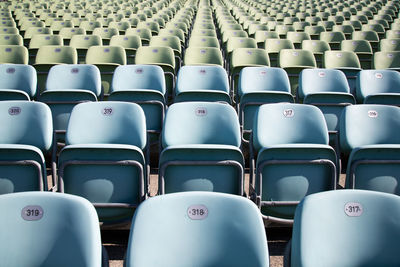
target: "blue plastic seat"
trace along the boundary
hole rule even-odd
[[[236,267],[240,266],[265,267],[269,266],[268,246],[263,223],[255,205],[245,198],[233,195],[211,192],[186,192],[163,195],[151,198],[142,203],[136,212],[132,222],[125,266],[170,267],[196,266],[200,267],[213,266],[225,266]]]
[[[352,188],[373,190],[396,194],[400,193],[399,183],[400,179],[400,108],[395,106],[383,105],[355,105],[346,107],[341,115],[340,124],[340,139],[341,151],[348,159],[346,178],[346,188]]]
[[[133,102],[139,104],[142,108],[146,117],[146,125],[150,140],[151,143],[158,142],[161,131],[165,113],[167,96],[166,93],[166,86],[164,73],[161,67],[156,65],[126,65],[122,66],[119,66],[115,69],[110,92],[109,101],[120,101]]]
[[[373,104],[384,104],[395,105],[400,106],[400,73],[394,70],[363,70],[358,74],[357,81],[356,94],[358,103]]]
[[[136,206],[146,197],[148,186],[147,176],[148,172],[147,157],[146,125],[144,112],[136,103],[108,102],[90,102],[78,104],[72,110],[66,134],[66,145],[60,152],[58,162],[59,180],[58,191],[81,196],[86,198],[93,203],[97,210],[100,220],[105,224],[123,223],[130,219]]]
[[[17,64],[0,64],[0,100],[33,100],[36,96],[36,92],[37,80],[36,71],[33,67],[29,65]]]
[[[299,204],[295,215],[291,245],[291,253],[285,257],[286,266],[321,267],[319,266],[331,267],[335,266],[348,267],[383,266],[388,267],[400,266],[398,251],[400,236],[400,229],[398,221],[400,220],[400,197],[378,192],[355,190],[338,190],[309,195]]]
[[[293,104],[294,100],[291,94],[289,78],[286,72],[282,68],[268,67],[244,67],[240,73],[236,103],[238,103],[237,107],[239,114],[239,119],[242,130],[242,135],[243,141],[249,141],[249,134],[252,128],[255,114],[259,106],[266,103],[289,102]]]
[[[26,266],[40,266],[44,267],[57,266],[64,267],[68,266],[103,267],[108,266],[108,262],[102,260],[102,249],[99,222],[96,212],[91,203],[82,198],[65,194],[60,194],[48,192],[25,192],[4,195],[0,195],[0,208],[2,212],[2,218],[0,225],[2,232],[0,239],[3,245],[0,251],[2,265],[11,267]]]
[[[159,194],[187,191],[212,191],[244,195],[243,176],[244,161],[240,146],[240,128],[237,115],[234,109],[229,104],[214,102],[182,102],[171,105],[167,110],[162,133],[162,150],[159,161]]]
[[[51,67],[46,82],[46,90],[40,95],[39,100],[47,104],[50,108],[52,112],[54,129],[60,141],[64,141],[65,132],[67,128],[69,117],[72,110],[75,105],[82,102],[93,101],[97,101],[101,96],[101,79],[99,70],[95,65],[77,64],[67,64],[63,65],[58,65]]]
[[[298,92],[298,101],[305,104],[309,104],[317,106],[323,112],[328,128],[330,139],[330,144],[335,147],[338,157],[339,155],[339,142],[338,138],[339,124],[341,113],[345,106],[355,104],[354,96],[350,93],[350,89],[345,75],[342,71],[334,69],[305,69],[300,74]]]
[[[0,123],[3,125],[0,129],[0,174],[2,178],[0,181],[0,194],[24,191],[48,190],[45,156],[50,155],[52,151],[53,133],[53,129],[50,109],[43,103],[27,101],[0,101]]]
[[[333,148],[328,145],[329,138],[327,126],[322,112],[315,106],[302,104],[278,103],[276,104],[266,104],[261,106],[255,116],[251,143],[250,164],[250,192],[260,209],[266,224],[270,222],[276,222],[284,224],[291,224],[296,206],[303,197],[309,194],[336,188],[337,175],[336,166],[336,154]],[[252,178],[255,165],[255,182]]]
[[[190,66],[185,66],[181,67],[178,73],[175,90],[174,102],[193,101],[218,101],[231,103],[228,76],[226,70],[220,66],[198,66],[192,65]]]

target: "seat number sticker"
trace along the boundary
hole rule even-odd
[[[113,113],[113,109],[111,107],[107,107],[102,110],[102,114],[105,116],[111,116]]]
[[[285,109],[283,112],[284,117],[289,118],[293,117],[294,115],[294,110],[292,109]]]
[[[41,219],[42,219],[44,212],[41,206],[33,205],[31,206],[27,206],[23,208],[21,212],[21,216],[24,220],[29,221],[37,221]]]
[[[206,116],[207,114],[207,109],[203,107],[200,107],[195,110],[195,115],[198,116]]]
[[[347,216],[352,217],[358,217],[362,215],[363,213],[363,208],[361,204],[356,202],[348,202],[350,203],[346,203],[345,208],[344,210]]]
[[[369,110],[368,113],[368,117],[373,118],[377,118],[378,116],[378,112],[374,110]]]
[[[203,220],[207,218],[208,214],[208,210],[206,206],[202,205],[193,205],[189,207],[187,211],[188,217],[193,220]]]

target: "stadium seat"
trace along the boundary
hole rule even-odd
[[[114,35],[113,37],[112,35],[110,42],[110,46],[122,46],[125,50],[127,58],[127,64],[134,64],[135,60],[135,57],[137,49],[141,46],[141,40],[139,36],[137,35]]]
[[[267,51],[270,61],[271,67],[278,67],[279,65],[279,52],[284,49],[294,49],[294,45],[293,45],[292,41],[291,41],[287,39],[278,39],[272,38],[274,39],[266,39],[264,43],[265,50]]]
[[[351,94],[355,95],[355,91],[357,74],[361,70],[361,66],[358,58],[355,52],[349,51],[326,51],[324,54],[324,65],[323,63],[324,68],[331,68],[340,70],[345,73],[347,79],[349,84]]]
[[[45,89],[38,98],[41,102],[46,103],[50,108],[52,112],[53,122],[53,127],[58,141],[64,141],[66,131],[70,114],[74,106],[79,103],[89,101],[96,101],[101,98],[101,79],[99,70],[95,65],[77,64],[62,64],[51,67],[47,77]]]
[[[122,66],[118,66],[115,70],[110,91],[109,101],[118,101],[133,102],[139,104],[145,113],[146,119],[146,126],[150,144],[154,143],[158,143],[161,131],[165,113],[167,96],[166,93],[166,87],[164,73],[160,66],[152,65],[126,65]]]
[[[19,64],[0,64],[0,100],[33,100],[36,96],[37,78],[36,71],[33,67],[29,65]]]
[[[102,40],[100,36],[96,35],[87,35],[79,34],[71,37],[70,44],[70,46],[75,48],[77,50],[78,58],[78,62],[81,64],[85,64],[87,51],[91,46],[102,46]]]
[[[247,142],[249,141],[249,135],[253,126],[254,117],[257,109],[260,105],[268,103],[287,102],[293,103],[294,101],[293,97],[290,92],[290,85],[288,75],[283,69],[274,67],[246,67],[242,69],[240,73],[236,98],[237,107],[242,133],[242,141]]]
[[[224,63],[221,51],[220,49],[213,47],[188,47],[185,51],[184,62],[183,66],[184,65],[218,65],[223,67]]]
[[[104,101],[82,103],[75,106],[71,113],[66,134],[66,145],[59,154],[58,163],[58,191],[72,194],[84,197],[93,203],[97,210],[100,221],[106,225],[126,222],[131,219],[134,209],[146,197],[148,190],[148,178],[147,157],[148,153],[143,153],[147,150],[145,114],[138,104],[131,103]]]
[[[400,106],[400,73],[396,71],[392,70],[364,70],[358,73],[357,81],[356,94],[358,103],[373,104],[388,104]]]
[[[343,32],[339,31],[333,31],[329,32],[321,32],[320,35],[320,40],[325,41],[330,45],[331,50],[340,50],[340,46],[342,41],[346,39],[346,38]]]
[[[301,104],[280,103],[276,104],[266,104],[261,106],[255,116],[251,141],[250,166],[250,194],[260,209],[266,225],[273,221],[282,224],[292,224],[295,207],[304,196],[317,192],[335,189],[337,180],[336,167],[336,154],[333,148],[328,145],[329,140],[327,126],[323,114],[317,107]],[[255,179],[252,178],[255,165]]]
[[[383,193],[358,190],[336,190],[338,191],[325,192],[307,196],[297,208],[294,223],[291,245],[288,246],[291,250],[285,257],[285,266],[306,266],[311,267],[324,266],[328,267],[335,266],[350,267],[371,265],[372,266],[398,266],[400,263],[397,251],[400,235],[400,230],[397,222],[399,218],[397,212],[388,212],[388,210],[398,210],[400,206],[400,197]]]
[[[380,42],[380,51],[388,52],[389,51],[400,51],[400,41],[397,39],[381,39]]]
[[[2,233],[1,238],[3,245],[0,254],[4,264],[11,267],[36,265],[45,267],[54,266],[64,267],[69,266],[100,266],[105,267],[109,265],[102,254],[102,249],[99,222],[95,209],[89,202],[82,198],[65,194],[59,194],[47,192],[25,192],[21,193],[0,195],[0,207],[2,211],[1,229],[8,229]]]
[[[174,102],[193,101],[217,101],[231,103],[229,83],[228,76],[226,70],[220,66],[183,66],[179,71],[177,77],[176,85],[174,93]]]
[[[182,102],[171,105],[167,110],[162,132],[162,149],[159,162],[159,194],[187,191],[210,191],[244,195],[244,180],[244,161],[240,146],[241,142],[239,121],[235,111],[229,104],[214,102]]]
[[[298,84],[298,78],[301,70],[308,68],[315,68],[317,67],[315,59],[312,52],[307,50],[297,49],[284,49],[279,52],[279,66],[285,70],[288,74],[291,86],[291,91],[292,95],[296,95],[296,92]]]
[[[375,52],[374,54],[373,61],[374,69],[391,69],[399,71],[400,69],[400,51],[382,51],[380,52]]]
[[[146,200],[138,209],[133,219],[128,244],[125,266],[129,267],[136,266],[144,266],[153,267],[162,265],[166,267],[179,266],[192,266],[194,262],[198,266],[228,266],[235,267],[242,266],[265,267],[269,266],[268,246],[266,240],[264,227],[258,211],[254,205],[245,198],[226,194],[207,192],[186,192],[159,196]],[[166,220],[165,223],[159,224],[159,220]],[[226,216],[227,212],[233,216]]]
[[[0,45],[0,64],[28,64],[29,60],[29,57],[28,50],[26,47],[18,45]]]
[[[0,120],[3,126],[0,129],[0,154],[1,158],[0,163],[0,172],[2,178],[0,184],[0,194],[27,191],[49,190],[47,179],[45,156],[50,155],[52,151],[53,135],[53,129],[50,109],[45,104],[31,101],[0,101],[0,107],[1,115]],[[50,167],[54,168],[53,161]],[[53,175],[53,184],[55,178]]]
[[[341,152],[345,155],[349,157],[347,166],[346,179],[346,188],[352,188],[373,190],[396,194],[399,194],[398,184],[399,180],[400,162],[400,135],[398,134],[400,129],[400,108],[388,105],[366,105],[355,105],[346,107],[343,112],[340,121],[340,136]]]
[[[115,68],[120,65],[126,65],[127,60],[126,53],[124,48],[120,46],[91,46],[88,50],[86,56],[85,64],[89,64],[96,65],[99,69],[101,74],[102,82],[102,90],[105,97],[108,96],[112,80],[112,78]]]

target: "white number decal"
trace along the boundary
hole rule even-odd
[[[344,211],[345,211],[346,215],[348,215],[350,217],[357,217],[361,216],[363,212],[363,208],[361,204],[360,203],[352,202],[348,202],[350,203],[346,203]]]
[[[203,220],[207,218],[208,214],[208,210],[206,206],[202,205],[193,205],[189,207],[187,211],[188,217],[193,220]]]
[[[21,112],[21,108],[19,107],[10,107],[8,110],[9,115],[13,116],[15,115],[19,115]]]
[[[106,116],[111,116],[113,112],[113,109],[111,107],[107,107],[102,110],[102,114]]]
[[[377,118],[378,116],[378,112],[374,110],[369,110],[368,113],[368,117],[373,118]]]
[[[294,110],[292,109],[286,109],[283,111],[283,115],[288,118],[293,117],[294,115]]]
[[[21,212],[21,216],[24,220],[29,221],[35,221],[40,220],[43,216],[44,213],[42,207],[40,206],[33,205],[31,206],[27,206],[23,208]]]
[[[195,115],[198,116],[206,116],[207,114],[207,109],[203,107],[200,107],[195,110]]]

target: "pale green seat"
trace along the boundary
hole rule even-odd
[[[152,36],[151,30],[147,28],[130,28],[125,31],[125,35],[138,35],[141,39],[142,46],[143,45],[148,45]]]
[[[159,46],[142,46],[138,48],[135,59],[135,64],[156,65],[160,66],[164,72],[166,85],[166,89],[168,94],[172,94],[171,93],[175,85],[176,66],[175,61],[175,57],[173,49],[171,47]]]
[[[308,50],[312,52],[316,60],[317,66],[321,68],[323,64],[323,60],[324,52],[327,51],[331,50],[330,46],[329,45],[326,41],[320,40],[304,40],[303,39],[301,48],[304,50]]]
[[[46,81],[46,87],[39,97],[38,100],[47,104],[50,108],[52,112],[53,122],[53,127],[58,141],[64,142],[67,127],[70,114],[74,106],[81,102],[96,101],[101,98],[101,78],[99,69],[95,65],[75,64],[63,64],[59,65],[56,65],[50,68]]]
[[[0,172],[2,178],[0,182],[0,194],[27,191],[41,191],[49,189],[47,178],[45,157],[51,154],[53,135],[53,128],[50,109],[45,104],[31,101],[0,101],[0,109],[1,121],[3,126],[0,130]],[[53,184],[55,181],[53,175]],[[52,168],[55,166],[50,164]]]
[[[79,28],[84,28],[87,34],[92,34],[95,29],[97,28],[101,28],[103,26],[101,22],[99,21],[95,21],[90,20],[86,21],[82,21],[79,26]]]
[[[270,61],[270,65],[273,67],[278,67],[279,65],[279,54],[281,50],[286,49],[294,49],[294,46],[291,40],[285,39],[277,39],[273,38],[275,39],[266,39],[264,43],[265,50],[267,51]]]
[[[244,159],[240,147],[241,142],[239,121],[235,110],[229,104],[214,102],[182,102],[168,106],[161,137],[162,150],[159,161],[159,194],[187,191],[206,191],[221,192],[242,195],[244,194]]]
[[[43,26],[44,27],[31,27],[27,28],[25,32],[24,33],[24,45],[27,47],[29,47],[29,44],[32,37],[37,34],[52,34],[52,32],[50,28],[47,28]]]
[[[400,51],[383,51],[379,52],[375,52],[374,54],[373,61],[374,69],[389,69],[400,70]]]
[[[298,207],[296,211],[291,244],[291,251],[285,257],[286,266],[304,266],[313,267],[322,266],[331,267],[335,266],[350,267],[373,266],[385,266],[390,267],[399,266],[400,262],[397,249],[400,238],[399,220],[400,200],[398,196],[376,192],[357,190],[336,190],[338,191],[325,192],[308,196],[304,200]]]
[[[192,266],[194,261],[198,267],[215,266],[224,266],[237,267],[242,266],[265,267],[269,266],[268,246],[266,240],[264,227],[258,211],[250,201],[244,198],[226,194],[206,192],[186,192],[158,196],[145,201],[138,209],[132,221],[125,266],[174,267]],[[225,216],[228,212],[233,216]],[[159,224],[160,219],[165,223]]]
[[[73,194],[86,198],[96,207],[99,219],[104,224],[114,224],[128,222],[132,217],[134,210],[146,196],[148,188],[147,169],[147,163],[145,151],[147,146],[146,135],[146,125],[144,112],[138,104],[119,102],[105,101],[101,102],[89,102],[76,105],[72,111],[69,121],[66,136],[66,146],[61,150],[58,160],[58,172],[59,176],[58,191]]]
[[[119,35],[119,32],[117,28],[112,28],[108,27],[106,28],[95,28],[93,31],[93,35],[97,35],[101,37],[103,45],[109,45],[110,43],[111,38],[116,35]]]
[[[320,36],[320,40],[326,41],[330,46],[331,50],[340,50],[341,41],[346,40],[346,38],[343,32],[339,31],[332,31],[330,32],[321,32]]]
[[[308,33],[310,36],[312,40],[317,40],[321,39],[319,37],[321,33],[326,31],[325,27],[321,25],[313,25],[309,26],[306,26],[304,30],[304,32]]]
[[[380,40],[380,51],[388,52],[391,51],[400,51],[400,40],[396,38],[397,39],[384,39]]]
[[[400,135],[398,134],[400,129],[400,108],[395,106],[385,105],[375,105],[366,104],[360,105],[349,106],[345,108],[341,116],[340,123],[340,134],[341,150],[344,155],[348,156],[348,160],[346,178],[346,187],[379,191],[395,194],[399,195],[399,189],[398,185],[399,181],[400,164]]]
[[[59,34],[63,39],[65,45],[69,45],[71,40],[72,36],[77,35],[85,35],[86,33],[86,32],[83,28],[65,27],[60,29]]]
[[[122,46],[125,50],[127,58],[127,64],[134,64],[137,49],[141,46],[141,40],[140,36],[136,35],[114,35],[113,37],[112,35],[110,42],[110,46]]]
[[[26,47],[18,45],[0,45],[0,63],[3,64],[28,64],[29,60],[29,57],[28,50]]]
[[[388,104],[400,106],[400,72],[393,70],[364,70],[358,73],[357,81],[356,94],[358,103],[373,104]]]
[[[50,28],[54,34],[58,34],[62,28],[70,27],[74,27],[73,23],[71,21],[67,21],[61,20],[63,21],[53,21],[50,26]]]
[[[214,47],[219,48],[220,46],[220,44],[218,38],[215,36],[210,36],[194,35],[192,34],[190,38],[188,43],[188,47]]]
[[[112,78],[115,68],[121,65],[126,65],[127,59],[125,49],[121,46],[91,46],[88,50],[86,56],[85,64],[89,64],[96,65],[99,69],[101,74],[102,84],[102,90],[105,97],[110,93],[110,87],[112,82]]]
[[[317,24],[317,26],[322,26],[328,31],[332,31],[335,26],[336,26],[338,25],[334,22],[336,21],[330,20],[325,20],[323,21],[319,21]]]
[[[102,46],[102,40],[100,36],[91,34],[93,35],[77,34],[79,35],[73,35],[71,38],[70,43],[69,45],[77,50],[78,58],[78,62],[82,64],[84,64],[86,59],[87,50],[92,46]]]
[[[188,47],[185,51],[184,62],[183,66],[184,65],[215,65],[224,66],[224,64],[222,54],[220,49],[213,47]]]
[[[157,46],[165,47],[169,47],[173,50],[175,58],[175,71],[180,68],[182,59],[182,55],[183,49],[179,37],[175,36],[154,36],[150,39],[149,46],[159,47]]]
[[[22,46],[23,44],[23,39],[21,35],[17,34],[0,34],[0,45],[18,45]]]
[[[332,31],[338,32],[342,32],[347,40],[351,39],[351,36],[352,34],[355,30],[353,26],[354,25],[343,24],[341,25],[337,25],[333,26]]]
[[[75,48],[69,46],[55,45],[44,45],[39,48],[36,57],[35,61],[34,66],[37,72],[38,93],[45,91],[47,75],[51,67],[55,65],[62,64],[78,64],[78,59],[77,52]]]
[[[51,46],[55,45],[60,46],[64,45],[62,37],[60,35],[50,34],[34,34],[30,40],[28,50],[29,48],[29,53],[30,65],[34,64],[36,60],[35,59],[38,52],[38,49],[43,46]]]
[[[131,28],[131,24],[127,21],[113,21],[112,23],[111,21],[108,27],[110,28],[114,28],[118,29],[120,35],[124,35],[126,30],[130,28]]]
[[[293,44],[296,49],[300,49],[302,44],[302,41],[305,40],[311,40],[310,36],[308,33],[304,32],[300,32],[288,31],[286,37],[287,39],[292,41]]]
[[[174,95],[174,102],[195,101],[215,101],[231,103],[229,81],[226,70],[220,66],[183,66],[178,72]]]
[[[254,119],[253,132],[251,142],[252,152],[250,157],[251,161],[251,175],[255,168],[255,181],[250,176],[250,191],[253,198],[260,209],[265,223],[275,222],[283,224],[292,224],[296,205],[307,195],[336,188],[337,179],[336,168],[336,154],[333,148],[327,144],[329,140],[327,126],[323,114],[317,107],[303,104],[277,103],[279,104],[265,104],[260,107]]]
[[[3,213],[1,224],[1,229],[8,229],[1,234],[1,241],[5,244],[0,253],[3,264],[11,267],[36,265],[44,267],[57,266],[64,267],[69,266],[104,267],[108,266],[108,262],[102,259],[102,250],[100,229],[97,215],[95,210],[89,202],[82,198],[65,194],[59,194],[47,192],[25,192],[21,193],[9,194],[0,196],[0,206]]]
[[[370,30],[363,30],[361,31],[354,31],[352,35],[352,39],[355,40],[365,40],[369,41],[374,52],[378,50],[379,42],[379,37],[377,32]]]
[[[37,78],[36,71],[33,67],[29,65],[19,64],[0,64],[0,100],[33,100],[36,96]]]
[[[372,67],[372,59],[373,53],[372,48],[370,44],[367,40],[343,40],[341,43],[341,50],[344,51],[351,51],[355,52],[359,60],[361,68],[364,69],[371,69]]]
[[[150,144],[158,143],[165,114],[167,96],[166,93],[166,87],[164,73],[160,66],[152,65],[140,65],[129,65],[119,66],[115,69],[113,77],[112,84],[110,91],[109,101],[118,101],[133,102],[139,104],[143,110],[146,117],[146,123],[147,133],[149,137]]]
[[[355,95],[355,91],[357,74],[361,69],[361,66],[358,58],[355,52],[349,51],[326,51],[324,54],[324,59],[323,64],[324,68],[331,68],[340,70],[344,72],[347,78],[349,85],[351,94]]]
[[[242,133],[242,141],[248,142],[256,111],[260,105],[268,103],[287,102],[293,103],[294,99],[290,92],[290,83],[287,73],[281,68],[262,66],[257,67],[253,66],[254,67],[245,67],[240,72],[236,97],[236,101]]]
[[[290,81],[292,94],[295,96],[298,84],[298,79],[300,72],[304,69],[311,68],[315,68],[317,67],[315,58],[312,52],[308,50],[296,49],[284,49],[279,52],[279,66],[285,70],[288,74]]]
[[[264,44],[267,39],[279,39],[279,35],[274,31],[268,31],[262,30],[264,31],[256,31],[255,35],[254,36],[254,40],[255,38],[258,47],[261,48],[265,48]]]

